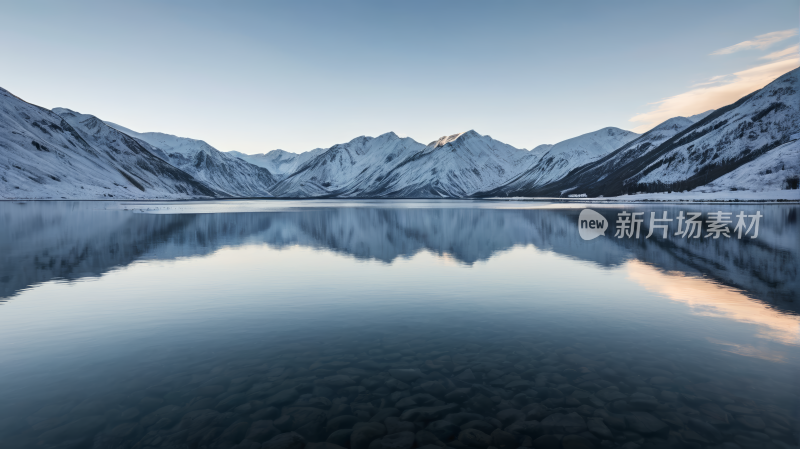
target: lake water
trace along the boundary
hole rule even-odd
[[[797,447],[800,440],[800,234],[797,204],[678,204],[620,205],[469,201],[238,201],[159,203],[74,202],[0,202],[0,448],[135,448],[394,449],[449,447],[461,449],[699,447],[746,448]],[[682,211],[761,214],[758,237],[683,238],[658,231],[647,239],[650,211],[675,217]],[[602,214],[613,227],[604,236],[584,241],[578,234],[578,215],[586,206]],[[644,212],[645,222],[640,238],[615,238],[613,228],[620,212]]]

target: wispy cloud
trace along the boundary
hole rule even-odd
[[[696,87],[708,85],[717,84],[728,78],[732,77],[734,75],[717,75],[719,76],[715,76],[704,82],[694,84],[692,87]]]
[[[797,57],[800,52],[800,44],[798,44],[788,48],[771,53],[761,57],[759,59],[773,60],[777,60],[792,56]]]
[[[773,32],[757,36],[754,39],[741,42],[734,45],[717,50],[711,53],[711,55],[722,55],[734,53],[742,50],[753,49],[753,48],[764,49],[778,42],[782,41],[798,34],[798,28]]]
[[[696,84],[691,90],[654,103],[656,109],[631,117],[630,122],[643,123],[632,130],[641,133],[670,118],[678,116],[689,116],[730,104],[742,97],[765,86],[780,76],[800,66],[800,55],[794,57],[786,58],[727,75],[717,76],[704,83]]]

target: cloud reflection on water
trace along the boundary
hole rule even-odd
[[[761,302],[753,300],[741,291],[707,279],[673,271],[665,272],[639,260],[630,260],[625,267],[629,277],[647,289],[660,294],[672,300],[687,304],[696,315],[718,317],[758,325],[760,330],[757,335],[761,338],[778,341],[784,344],[800,346],[800,316],[779,311]],[[774,360],[774,356],[767,352],[754,347],[722,342],[717,342],[731,347],[731,351],[739,354]]]

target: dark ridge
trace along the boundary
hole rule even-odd
[[[118,170],[129,182],[140,190],[144,192],[145,188],[137,181],[131,176],[119,168]]]

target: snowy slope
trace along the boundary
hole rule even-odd
[[[562,197],[571,194],[578,194],[585,193],[587,186],[603,180],[615,173],[619,169],[629,163],[643,156],[684,129],[693,124],[688,118],[676,117],[667,120],[644,134],[634,139],[607,155],[591,163],[576,168],[566,176],[553,182],[541,184],[537,186],[521,189],[525,192],[522,196]],[[489,192],[486,196],[520,196],[520,190],[512,190],[506,185],[493,192]]]
[[[797,183],[800,178],[800,140],[794,140],[769,151],[756,159],[743,165],[735,170],[726,174],[706,185],[697,188],[692,191],[700,192],[735,191],[749,191],[762,192],[792,189],[798,189]]]
[[[426,148],[412,139],[398,137],[393,131],[374,138],[363,136],[356,138],[345,144],[337,144],[307,161],[293,173],[278,184],[274,190],[276,195],[291,197],[313,197],[334,195],[349,197],[360,196],[385,177],[386,173],[408,158]]]
[[[705,184],[755,159],[770,150],[788,141],[790,136],[800,128],[800,87],[798,83],[798,68],[777,79],[762,89],[724,108],[719,109],[661,146],[655,153],[656,157],[637,173],[633,173],[623,182],[634,189],[646,191],[676,186],[675,190],[684,190]]]
[[[246,154],[235,151],[229,151],[228,153],[254,165],[268,169],[276,178],[280,179],[293,173],[303,164],[312,158],[327,150],[320,148],[300,153],[292,153],[282,150],[274,150],[267,153],[253,154]]]
[[[602,177],[603,174],[609,173],[629,162],[643,156],[694,123],[689,118],[681,117],[674,117],[663,122],[644,134],[626,144],[593,165]]]
[[[612,127],[608,127],[600,130],[563,141],[556,144],[547,152],[545,157],[554,157],[562,155],[576,155],[592,159],[606,155],[611,151],[636,138],[638,134]]]
[[[543,154],[550,150],[554,145],[552,144],[542,144],[535,147],[531,150],[532,153]]]
[[[471,130],[467,132],[443,137],[427,146],[419,152],[404,160],[384,176],[380,181],[366,191],[367,196],[398,197],[426,197],[431,198],[468,196],[476,192],[502,185],[534,164],[541,154],[516,148]]]
[[[800,131],[800,90],[797,69],[731,105],[686,118],[675,116],[642,135],[610,127],[550,145],[540,145],[528,152],[471,131],[448,135],[426,145],[390,132],[373,138],[362,136],[342,144],[298,154],[278,150],[256,155],[220,151],[203,141],[159,133],[141,133],[60,107],[51,112],[27,103],[0,88],[0,186],[0,197],[7,198],[184,198],[217,196],[244,197],[439,198],[589,195],[610,197],[639,192],[687,191],[698,188],[768,190],[793,184],[795,146],[781,147]],[[788,167],[781,175],[774,170],[778,163]]]
[[[275,195],[290,197],[419,197],[423,198],[464,197],[478,191],[501,185],[530,166],[537,160],[537,154],[523,149],[518,149],[472,131],[442,137],[426,146],[408,138],[401,138],[391,132],[374,138],[362,136],[344,144],[336,145],[299,166],[297,170],[279,183],[274,190]]]
[[[149,146],[114,130],[104,130],[98,138],[75,129],[67,120],[53,112],[25,102],[0,87],[0,198],[9,199],[78,199],[119,198],[126,199],[189,198],[214,196],[215,192],[195,180],[191,176],[169,164],[154,154]],[[95,120],[87,125],[95,126],[103,122]]]
[[[221,152],[204,141],[181,137],[155,132],[140,133],[107,121],[107,125],[162,150],[171,164],[190,174],[197,180],[226,196],[237,197],[271,197],[270,187],[275,184],[276,180],[269,170],[249,163],[228,153]]]
[[[499,188],[490,191],[489,196],[524,196],[519,192],[530,192],[541,186],[558,181],[565,177],[570,171],[599,159],[638,137],[638,134],[613,127],[609,127],[557,143],[547,150],[531,168]]]
[[[749,95],[730,105],[711,112],[692,124],[690,119],[672,118],[606,157],[585,165],[554,182],[537,173],[529,183],[522,183],[516,180],[501,188],[480,195],[486,196],[561,196],[573,193],[586,194],[590,197],[608,197],[641,192],[662,192],[690,190],[705,185],[763,155],[772,149],[789,141],[791,136],[800,129],[800,88],[798,84],[798,68],[779,78],[764,88]],[[548,161],[545,155],[539,165]]]
[[[683,117],[674,117],[663,122],[641,136],[625,145],[618,150],[614,152],[613,157],[609,158],[613,162],[611,167],[618,167],[632,160],[643,156],[694,123],[691,119]],[[601,166],[609,166],[606,164],[601,164]]]

